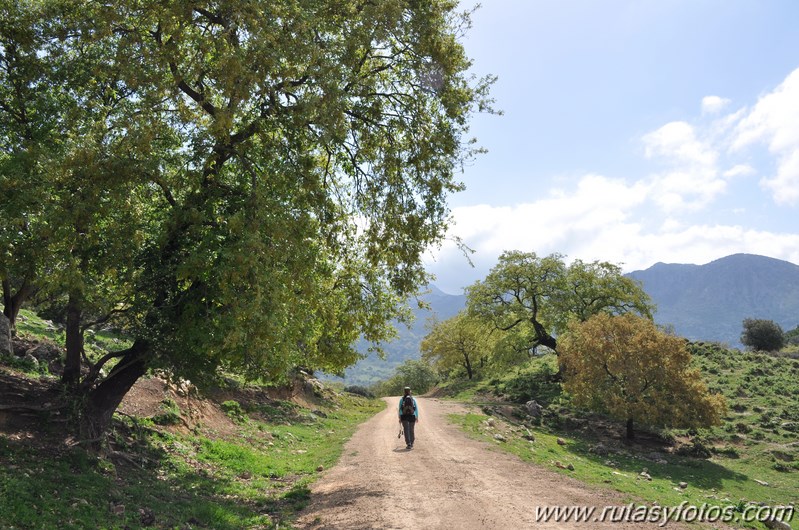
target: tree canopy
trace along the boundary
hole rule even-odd
[[[741,336],[741,343],[754,350],[763,351],[779,351],[785,344],[786,338],[780,325],[771,320],[746,318],[742,323],[743,329]]]
[[[460,312],[455,316],[444,321],[434,323],[430,330],[421,343],[422,360],[428,363],[441,373],[465,372],[469,380],[483,366],[492,351],[496,336],[491,328],[481,321],[470,316],[464,312]]]
[[[461,188],[454,171],[477,152],[467,135],[469,117],[477,110],[490,110],[489,79],[476,79],[467,73],[470,63],[459,41],[470,20],[448,0],[365,3],[350,0],[278,2],[142,3],[129,1],[111,3],[3,1],[1,98],[2,141],[0,188],[15,200],[4,202],[0,274],[9,296],[28,283],[61,300],[67,314],[68,358],[80,365],[81,335],[88,326],[109,322],[125,327],[135,339],[132,348],[101,358],[79,382],[88,397],[85,416],[100,432],[124,393],[148,367],[163,367],[201,383],[222,368],[255,377],[279,378],[295,365],[336,371],[358,359],[352,345],[359,335],[376,344],[392,336],[391,319],[404,316],[399,303],[428,280],[421,262],[422,252],[441,241],[448,226],[447,196]],[[105,362],[117,363],[105,379],[100,369]],[[35,260],[27,259],[36,239]]]
[[[567,266],[562,255],[554,254],[541,258],[535,252],[507,251],[500,256],[497,264],[483,281],[478,281],[467,289],[468,307],[470,313],[491,323],[497,329],[506,333],[502,340],[504,347],[510,351],[529,353],[541,346],[557,351],[557,336],[565,331],[570,320],[584,321],[593,315],[601,313],[618,314],[631,311],[651,318],[652,305],[641,286],[633,280],[624,276],[618,266],[605,262],[586,263],[578,260]]]
[[[709,393],[698,369],[690,367],[691,356],[684,339],[661,332],[651,320],[628,313],[615,316],[600,312],[584,322],[573,321],[561,342],[560,360],[564,369],[564,387],[573,397],[575,405],[608,414],[627,423],[627,438],[633,438],[635,423],[659,427],[701,427],[719,424],[725,409],[724,396]]]

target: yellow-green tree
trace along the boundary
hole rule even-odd
[[[640,424],[661,427],[700,427],[718,424],[726,406],[723,396],[710,393],[698,369],[689,367],[691,358],[684,339],[659,330],[651,320],[628,313],[616,316],[600,313],[583,322],[572,322],[560,344],[560,358],[564,371],[564,387],[573,397],[576,405],[605,413],[626,422],[626,433],[628,440],[634,438],[634,424]]]
[[[470,380],[474,375],[476,370],[484,364],[487,357],[493,348],[496,335],[492,335],[493,329],[484,323],[462,312],[451,318],[434,324],[421,343],[422,359],[429,363],[441,373],[451,373],[456,370],[463,368]]]

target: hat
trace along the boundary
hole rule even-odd
[[[411,390],[409,386],[407,386],[403,389],[406,390]]]

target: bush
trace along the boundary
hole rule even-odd
[[[545,406],[561,394],[561,385],[553,379],[557,369],[550,364],[542,362],[521,371],[515,376],[498,385],[497,390],[508,397],[512,402],[524,403],[532,399]]]
[[[374,398],[375,396],[371,391],[364,387],[356,385],[352,385],[344,388],[343,390],[348,393],[357,395],[369,398]]]
[[[785,345],[785,337],[782,329],[778,324],[771,320],[755,319],[745,319],[743,322],[743,331],[741,337],[741,343],[755,351],[778,351]]]
[[[153,416],[152,420],[155,424],[162,425],[174,425],[181,422],[181,412],[176,402],[173,399],[167,398],[161,401],[161,412]]]
[[[224,401],[220,406],[224,413],[235,423],[239,424],[246,423],[248,418],[241,405],[237,401],[233,400]]]

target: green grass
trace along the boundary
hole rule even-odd
[[[751,501],[772,506],[799,503],[799,361],[788,355],[779,356],[727,349],[712,343],[691,344],[695,365],[699,367],[710,389],[725,395],[729,408],[722,425],[693,432],[677,430],[663,432],[662,436],[697,440],[712,453],[707,459],[664,454],[656,458],[668,463],[658,463],[650,454],[654,450],[633,450],[620,444],[621,453],[599,456],[590,450],[598,441],[586,423],[591,416],[571,406],[569,396],[548,384],[546,376],[556,364],[555,356],[543,356],[501,375],[467,383],[461,382],[445,385],[444,391],[455,399],[484,405],[493,401],[520,403],[532,398],[545,405],[543,421],[526,423],[536,440],[532,443],[522,438],[523,431],[516,425],[505,443],[497,443],[492,436],[498,431],[485,425],[487,415],[471,414],[452,418],[470,435],[489,441],[500,449],[514,453],[523,459],[571,476],[587,483],[622,492],[632,501],[657,502],[664,506],[675,506],[686,500],[689,504],[742,505]],[[558,468],[556,462],[564,466],[573,465],[574,471]],[[652,480],[639,476],[645,468]],[[558,436],[565,441],[565,445],[556,444]],[[679,488],[679,482],[687,482],[688,488]],[[483,406],[484,411],[492,412],[492,406]],[[616,424],[620,433],[624,426]]]
[[[326,469],[336,463],[344,444],[359,423],[383,408],[383,402],[343,394],[320,406],[323,415],[298,412],[293,423],[276,425],[252,415],[234,437],[213,439],[197,435],[177,435],[157,431],[149,421],[126,417],[118,419],[113,435],[119,446],[117,456],[96,459],[80,449],[55,449],[49,453],[0,437],[0,459],[5,465],[0,470],[0,527],[34,529],[145,528],[146,514],[154,513],[156,528],[203,528],[226,529],[286,527],[293,514],[308,501],[308,485],[318,476],[317,467]],[[112,514],[112,506],[124,506],[124,514]]]

